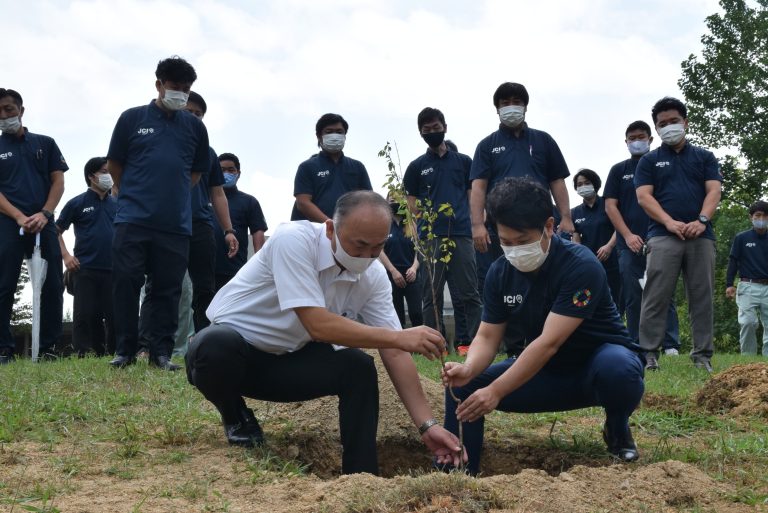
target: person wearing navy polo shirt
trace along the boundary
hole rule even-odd
[[[73,277],[73,345],[78,355],[83,356],[92,350],[97,356],[113,353],[115,348],[111,286],[113,224],[118,204],[110,192],[114,182],[107,168],[107,159],[103,157],[94,157],[85,164],[84,173],[88,189],[66,203],[56,223],[59,233],[59,242],[65,266]],[[74,224],[75,236],[74,254],[70,254],[61,234],[68,229]]]
[[[239,157],[231,153],[222,153],[217,159],[224,178],[223,190],[227,198],[230,218],[236,236],[238,240],[238,251],[233,257],[228,256],[230,249],[225,240],[223,229],[216,230],[217,243],[216,262],[216,287],[217,291],[233,278],[246,262],[248,257],[248,235],[250,231],[254,253],[258,253],[265,242],[265,233],[268,227],[258,200],[254,197],[238,189],[237,183],[241,174]]]
[[[197,77],[194,68],[179,56],[159,61],[156,71],[158,97],[147,105],[129,109],[120,116],[114,129],[108,153],[108,167],[118,189],[113,248],[113,291],[117,356],[109,363],[117,368],[135,364],[137,351],[139,294],[146,275],[148,296],[152,306],[146,324],[150,338],[149,364],[165,370],[177,370],[181,368],[170,360],[177,323],[181,285],[188,263],[190,237],[192,230],[191,189],[210,168],[208,134],[202,122],[184,109],[191,86]]]
[[[400,212],[400,203],[390,200],[390,205],[392,212],[392,221],[388,239],[379,257],[388,273],[392,290],[392,298],[395,310],[402,328],[406,328],[405,309],[404,302],[407,303],[409,319],[412,327],[423,325],[422,306],[422,287],[419,270],[420,264],[410,232],[406,233],[407,227],[403,225],[403,216]]]
[[[35,242],[36,234],[40,234],[41,255],[48,263],[47,273],[41,294],[40,354],[45,358],[51,354],[62,330],[63,289],[61,253],[52,214],[64,193],[64,173],[69,167],[52,137],[30,133],[21,123],[25,110],[21,95],[15,90],[0,88],[0,198],[0,297],[0,364],[10,363],[14,356],[15,344],[10,328],[14,297],[23,259],[31,255]]]
[[[337,199],[347,192],[358,190],[373,190],[366,169],[362,163],[344,155],[343,151],[349,126],[341,115],[329,113],[320,117],[316,124],[317,143],[321,151],[300,164],[295,177],[294,188],[295,203],[290,220],[309,220],[315,222],[324,222],[332,216]]]
[[[620,316],[624,314],[620,294],[620,284],[617,254],[613,250],[616,244],[615,230],[605,212],[605,203],[603,198],[598,195],[602,182],[597,173],[589,169],[580,169],[573,177],[574,188],[583,199],[582,204],[574,207],[571,211],[575,229],[572,241],[585,245],[594,253],[602,264],[606,273],[612,298],[619,310]]]
[[[755,355],[757,351],[756,331],[759,319],[763,326],[762,355],[768,357],[768,331],[766,327],[768,316],[768,201],[757,201],[749,209],[750,221],[753,228],[736,235],[732,245],[726,277],[726,297],[736,300],[738,308],[738,320],[740,327],[740,348],[742,354]],[[734,279],[737,271],[739,275],[738,287],[734,287]]]
[[[463,422],[464,441],[469,455],[468,471],[473,474],[479,473],[485,415],[495,410],[520,413],[560,411],[596,406],[604,408],[607,415],[602,434],[609,452],[621,461],[634,461],[640,457],[630,431],[629,418],[639,403],[644,391],[643,363],[639,347],[632,342],[612,300],[603,267],[589,248],[555,237],[550,194],[544,187],[528,178],[508,178],[497,184],[488,199],[488,211],[495,221],[504,254],[491,265],[486,282],[482,322],[464,363],[447,362],[443,374],[443,381],[461,401],[459,407],[446,390],[445,427],[453,433],[458,433],[458,422]],[[530,342],[518,357],[493,364],[508,324],[519,325]]]
[[[640,326],[640,345],[646,353],[647,369],[658,370],[657,352],[665,336],[668,309],[681,270],[685,282],[692,328],[693,348],[690,356],[695,366],[712,372],[711,359],[713,352],[713,309],[715,246],[714,233],[710,221],[720,200],[722,176],[717,159],[711,152],[686,142],[685,134],[688,126],[686,106],[677,99],[666,97],[657,102],[652,109],[652,118],[662,143],[660,147],[643,155],[638,163],[634,179],[639,204],[651,219],[648,234],[647,279],[643,291]]]
[[[626,324],[631,337],[639,345],[639,328],[642,292],[640,280],[644,278],[646,266],[646,254],[644,249],[650,219],[638,203],[634,183],[635,170],[641,157],[650,150],[650,145],[653,140],[650,126],[643,121],[639,120],[629,124],[625,132],[625,143],[632,157],[614,165],[609,172],[604,191],[605,211],[617,233],[616,249],[618,254],[618,263],[621,282],[621,299],[626,316]],[[666,330],[662,345],[665,355],[678,355],[680,346],[678,320],[674,298],[671,299],[668,310]]]
[[[472,163],[470,157],[447,149],[444,139],[447,128],[444,115],[440,110],[428,107],[422,110],[417,117],[417,127],[428,147],[426,152],[408,165],[404,174],[403,183],[406,191],[408,206],[415,216],[421,216],[427,200],[431,200],[433,211],[439,213],[430,231],[436,238],[431,242],[427,241],[428,233],[419,229],[419,235],[426,245],[433,245],[427,250],[436,260],[432,268],[433,282],[424,274],[423,315],[425,324],[433,328],[443,325],[442,319],[437,319],[433,299],[435,295],[439,311],[443,303],[442,298],[446,280],[452,281],[465,314],[469,339],[473,338],[479,325],[482,306],[477,290],[477,277],[469,208],[469,193],[470,189],[469,174]],[[441,261],[442,255],[440,249],[447,239],[451,241],[450,260],[447,264]],[[438,212],[442,204],[449,204],[453,212],[451,217]]]

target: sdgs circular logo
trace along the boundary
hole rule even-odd
[[[578,291],[573,295],[572,300],[573,304],[577,307],[584,307],[588,305],[591,300],[592,295],[590,289],[583,289]]]

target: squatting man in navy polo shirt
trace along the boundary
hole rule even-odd
[[[736,235],[732,244],[726,276],[726,297],[736,300],[738,308],[738,320],[740,327],[740,348],[742,354],[756,355],[757,351],[756,331],[759,319],[763,326],[762,355],[768,357],[768,331],[765,326],[768,322],[768,201],[757,201],[749,208],[749,217],[753,228]],[[738,271],[739,283],[734,288],[734,279]]]
[[[117,356],[109,363],[114,367],[123,367],[135,363],[138,340],[138,324],[139,294],[146,275],[147,297],[152,307],[145,325],[150,337],[149,364],[165,370],[176,370],[181,368],[170,361],[178,318],[179,301],[183,278],[187,268],[190,239],[192,230],[191,189],[210,168],[208,134],[202,122],[185,109],[190,89],[197,76],[193,67],[180,57],[172,57],[157,63],[155,86],[159,95],[147,105],[133,108],[122,113],[115,126],[108,152],[108,167],[117,187],[118,210],[115,220],[115,235],[113,245],[113,293]]]
[[[0,364],[8,363],[13,359],[15,344],[10,329],[10,323],[15,293],[23,259],[32,253],[37,233],[40,237],[41,254],[49,266],[41,294],[40,354],[44,360],[50,355],[62,329],[63,290],[61,253],[54,223],[54,211],[64,192],[64,173],[68,167],[55,141],[50,137],[29,132],[21,123],[25,110],[21,95],[15,90],[0,88],[0,198],[0,292]]]
[[[343,152],[349,125],[343,117],[337,114],[328,113],[320,117],[316,124],[317,143],[321,151],[300,164],[295,176],[294,188],[295,203],[290,220],[309,220],[315,222],[324,222],[332,217],[337,199],[346,192],[358,190],[373,190],[367,171],[361,162],[346,156]]]
[[[267,401],[284,402],[302,401],[330,395],[339,395],[339,418],[343,473],[378,472],[376,441],[379,399],[377,375],[373,357],[356,348],[377,348],[399,395],[424,441],[440,463],[459,464],[459,440],[438,424],[425,397],[410,352],[417,352],[434,360],[444,350],[445,342],[440,333],[424,325],[403,330],[393,307],[389,282],[385,269],[377,259],[387,241],[391,222],[390,206],[381,196],[368,190],[348,193],[339,198],[332,220],[323,223],[297,222],[281,224],[264,246],[216,295],[207,312],[212,324],[196,335],[186,356],[187,377],[220,412],[229,444],[249,446],[263,444],[263,433],[252,411],[246,407],[243,396]]]
[[[88,190],[66,202],[56,223],[59,233],[59,241],[65,266],[72,275],[73,311],[73,346],[80,357],[92,351],[99,356],[115,353],[111,283],[113,226],[118,203],[110,193],[114,181],[108,171],[106,157],[93,157],[85,164],[84,173]],[[74,254],[70,253],[61,234],[68,229],[74,224],[75,238]]]
[[[689,310],[693,345],[690,357],[696,367],[712,372],[711,358],[714,352],[713,333],[713,312],[715,257],[715,235],[710,221],[720,200],[722,178],[718,161],[711,152],[688,143],[685,136],[688,125],[686,106],[676,98],[664,97],[652,107],[652,118],[662,142],[660,147],[643,155],[637,165],[634,180],[639,204],[651,219],[648,232],[647,278],[643,289],[639,337],[640,345],[646,354],[646,369],[658,370],[657,352],[665,337],[668,307],[682,270]]]
[[[638,346],[631,340],[612,300],[604,269],[589,248],[555,237],[550,194],[544,187],[526,178],[508,178],[497,184],[488,199],[489,214],[494,218],[504,255],[492,264],[486,281],[482,322],[464,363],[447,362],[442,379],[462,401],[459,408],[446,390],[445,427],[453,433],[458,433],[458,421],[464,422],[464,440],[469,456],[468,470],[474,474],[479,473],[485,415],[495,410],[510,412],[539,412],[562,411],[595,406],[602,406],[607,414],[602,433],[609,452],[622,461],[635,461],[639,456],[629,428],[629,418],[638,405],[644,391],[643,365]],[[529,343],[518,357],[493,364],[508,323],[521,327]]]

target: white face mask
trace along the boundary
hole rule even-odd
[[[543,231],[539,241],[519,246],[501,246],[505,256],[509,263],[521,272],[530,272],[539,268],[543,263],[548,255],[549,247],[546,252],[541,249],[541,242],[545,236]]]
[[[764,229],[768,226],[768,222],[764,219],[755,219],[751,221],[754,228],[760,230]]]
[[[683,140],[685,136],[685,129],[683,124],[671,124],[659,129],[658,133],[663,143],[671,146],[675,146]]]
[[[181,91],[166,89],[165,94],[162,100],[163,105],[168,109],[174,111],[182,110],[186,107],[188,99],[188,94]]]
[[[650,147],[650,140],[636,140],[634,141],[630,141],[627,145],[629,151],[632,156],[640,156],[648,152]]]
[[[510,128],[514,128],[520,125],[525,120],[525,106],[509,105],[510,106],[499,107],[498,113],[501,123]]]
[[[103,191],[107,191],[111,189],[114,183],[112,178],[110,174],[101,174],[97,176],[98,180],[97,187]]]
[[[336,248],[334,252],[334,256],[338,263],[344,267],[348,271],[355,274],[363,274],[368,268],[377,258],[354,257],[349,255],[343,248],[338,237],[336,228],[334,226],[334,237]]]
[[[321,147],[325,150],[329,152],[338,152],[343,150],[345,143],[345,134],[330,133],[332,134],[323,134],[322,139]]]
[[[577,187],[577,194],[582,197],[585,198],[590,198],[594,196],[595,195],[595,191],[594,186],[590,185],[582,185],[584,186]]]
[[[0,132],[7,134],[17,134],[22,125],[18,116],[12,117],[0,120]]]

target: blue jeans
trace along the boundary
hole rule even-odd
[[[619,260],[619,270],[621,277],[621,292],[626,315],[626,324],[630,335],[634,342],[639,344],[639,330],[642,296],[642,290],[638,280],[644,277],[646,266],[646,257],[635,253],[628,249],[624,248],[619,250],[618,256]],[[674,296],[669,305],[665,335],[662,344],[663,350],[675,348],[679,350],[680,346],[679,335],[679,325]]]
[[[547,364],[532,378],[518,389],[501,399],[497,407],[498,411],[524,413],[564,411],[600,405],[606,412],[606,421],[610,429],[628,429],[629,418],[638,405],[644,392],[644,364],[638,354],[621,345],[606,343],[599,346],[582,366],[570,369],[554,368]],[[472,474],[479,473],[484,431],[484,417],[475,421],[463,423],[464,442],[469,459],[467,469]],[[467,385],[454,388],[454,393],[463,401],[475,391],[489,385],[515,363],[514,357],[490,366]],[[457,405],[446,389],[445,402],[445,428],[458,435],[458,422],[455,414]]]

